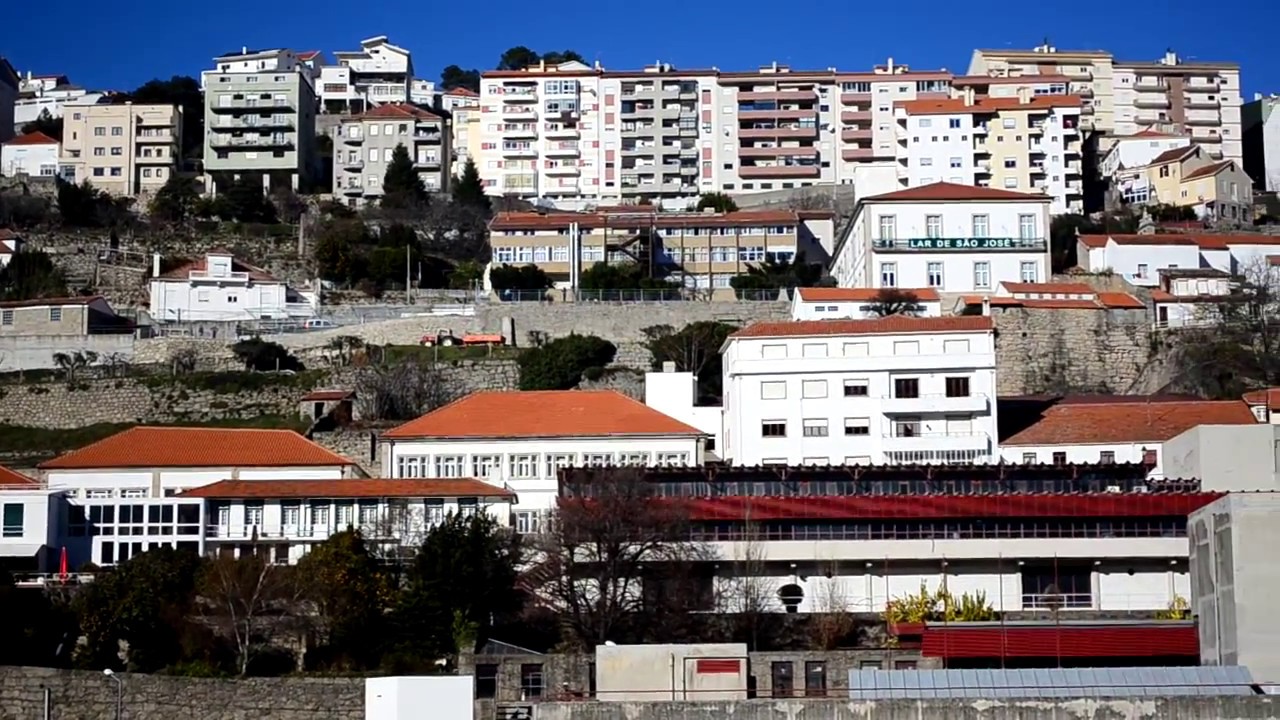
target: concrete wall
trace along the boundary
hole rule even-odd
[[[654,701],[664,699],[693,699],[709,701],[742,700],[746,698],[746,644],[724,644],[596,646],[597,697],[602,701],[621,702]],[[736,672],[697,672],[697,658],[731,661],[737,668]]]
[[[1191,429],[1165,442],[1161,460],[1165,477],[1201,478],[1203,489],[1211,491],[1241,491],[1280,490],[1280,468],[1277,464],[1277,444],[1280,440],[1280,425],[1260,424],[1254,426],[1222,425],[1202,425]]]
[[[171,720],[184,717],[202,720],[258,720],[269,717],[273,720],[364,720],[364,680],[360,678],[290,678],[272,679],[260,678],[232,681],[145,675],[121,674],[123,693],[123,717],[129,720]],[[51,690],[51,720],[111,720],[116,717],[116,683],[98,671],[66,671],[38,668],[0,667],[0,720],[32,720],[43,717],[44,689]]]
[[[1236,720],[1275,718],[1280,710],[1280,699],[1250,696],[1215,698],[1152,698],[1109,700],[994,701],[985,699],[855,702],[836,700],[752,700],[738,702],[674,703],[544,703],[536,707],[535,720],[720,720],[727,718],[738,720],[976,720],[983,718],[1006,720]]]
[[[50,369],[57,367],[52,357],[57,353],[71,353],[77,351],[92,351],[101,356],[116,355],[125,360],[133,357],[135,340],[132,334],[110,334],[106,335],[46,335],[0,336],[0,372],[10,372],[18,370]]]

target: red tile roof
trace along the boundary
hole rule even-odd
[[[1270,410],[1275,410],[1280,409],[1280,388],[1269,388],[1267,389],[1254,391],[1247,393],[1243,396],[1243,400],[1250,405],[1264,405]]]
[[[571,390],[567,391],[484,391],[471,394],[384,433],[382,437],[392,439],[435,438],[526,438],[626,436],[701,436],[703,432],[617,392],[604,390]]]
[[[37,481],[27,476],[12,470],[6,467],[0,466],[0,487],[9,486],[31,486],[33,487],[41,485]]]
[[[1101,248],[1106,246],[1109,236],[1105,235],[1083,234],[1078,236],[1078,242],[1088,248]]]
[[[1007,282],[1001,284],[1006,290],[1012,293],[1043,294],[1073,294],[1094,295],[1095,291],[1092,287],[1084,283],[1072,283],[1068,282],[1054,283],[1035,283]]]
[[[180,496],[216,499],[260,498],[267,499],[300,498],[332,499],[339,498],[382,498],[483,497],[516,498],[513,491],[474,478],[441,478],[437,479],[352,479],[328,480],[225,480],[183,492]]]
[[[351,390],[316,390],[308,393],[299,399],[300,402],[312,402],[337,401],[349,399],[355,397],[355,392]]]
[[[479,93],[476,92],[464,87],[458,87],[445,91],[444,94],[448,95],[468,97],[480,97]]]
[[[309,51],[305,51],[297,52],[296,55],[300,60],[307,61],[314,59],[322,53],[318,50],[311,50]]]
[[[60,297],[0,302],[0,308],[10,309],[15,308],[52,306],[85,306],[99,300],[103,300],[102,296],[79,296],[77,297]]]
[[[1031,98],[1027,103],[1016,97],[988,97],[976,99],[972,104],[968,104],[964,98],[953,98],[933,100],[915,100],[895,103],[895,107],[901,108],[909,115],[948,114],[966,114],[987,113],[1000,111],[1039,110],[1054,108],[1080,108],[1082,104],[1081,97],[1074,95],[1042,95]]]
[[[1094,299],[1029,299],[1010,297],[986,297],[974,295],[961,296],[961,302],[968,306],[980,306],[985,299],[989,299],[991,307],[1000,307],[1055,310],[1098,310],[1104,308]]]
[[[1152,246],[1175,245],[1199,245],[1192,236],[1180,234],[1115,234],[1111,235],[1095,235],[1081,236],[1081,239],[1090,238],[1090,242],[1096,242],[1095,238],[1103,238],[1102,243],[1095,245],[1088,245],[1092,247],[1101,247],[1107,238],[1119,245],[1143,245]]]
[[[941,182],[930,184],[863,198],[866,202],[907,201],[1034,201],[1048,199],[1045,195],[1023,193],[1000,189]]]
[[[1200,146],[1193,144],[1189,146],[1167,150],[1156,156],[1148,165],[1156,165],[1163,164],[1180,160],[1189,155],[1197,152]]]
[[[215,249],[206,254],[206,256],[173,269],[159,276],[165,279],[175,279],[188,280],[190,271],[207,271],[208,255],[232,255],[229,251]],[[278,283],[283,282],[272,275],[264,269],[254,266],[232,257],[231,262],[231,271],[236,272],[243,272],[248,274],[250,279],[262,283]]]
[[[796,226],[803,218],[796,211],[782,210],[740,211],[720,214],[691,212],[683,213],[663,213],[645,209],[614,212],[577,213],[571,212],[501,212],[490,223],[490,230],[509,230],[566,229],[574,222],[585,228],[628,228],[652,226],[658,228],[753,227],[768,226]]]
[[[4,143],[5,146],[49,145],[58,145],[59,141],[39,131],[35,131],[18,136]]]
[[[1135,398],[1127,402],[1061,403],[1048,408],[1037,422],[1002,441],[1001,445],[1018,446],[1080,445],[1126,443],[1162,442],[1198,425],[1207,424],[1247,425],[1257,423],[1256,419],[1245,403],[1240,401],[1177,401],[1153,403],[1144,403]]]
[[[373,108],[358,116],[357,119],[404,119],[427,120],[441,120],[440,116],[410,103],[387,103]]]
[[[1145,309],[1147,305],[1131,294],[1120,292],[1097,292],[1098,302],[1109,309]]]
[[[882,290],[874,288],[830,288],[807,287],[797,289],[802,302],[873,302]],[[940,296],[935,288],[898,288],[899,292],[912,293],[920,302],[940,302]]]
[[[1207,165],[1192,171],[1182,177],[1182,181],[1192,180],[1215,175],[1222,171],[1230,168],[1234,166],[1233,161],[1228,160]]]
[[[978,332],[991,330],[993,325],[990,317],[974,316],[930,317],[923,318],[899,315],[882,318],[851,320],[834,320],[758,322],[732,334],[730,338],[755,338],[854,335],[964,332]]]
[[[80,469],[177,467],[198,468],[349,466],[355,463],[289,430],[264,429],[139,426],[121,432],[41,464],[40,469]]]

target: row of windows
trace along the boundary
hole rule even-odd
[[[799,357],[808,358],[824,358],[834,356],[834,350],[839,349],[842,357],[870,357],[870,342],[844,342],[834,349],[831,343],[821,342],[810,342],[801,344]],[[969,339],[942,339],[942,355],[962,355],[972,352]],[[922,348],[919,340],[902,340],[892,342],[892,356],[920,355]],[[760,346],[760,359],[785,359],[789,357],[791,348],[786,344],[764,344]],[[844,396],[851,397],[865,396],[867,391],[858,389],[865,386],[858,378],[850,378],[845,384]],[[935,343],[924,347],[932,350],[937,347]]]
[[[355,124],[346,125],[346,136],[352,138],[358,138],[362,136],[363,128],[367,127],[367,133],[369,137],[402,135],[431,136],[436,135],[437,131],[425,131],[418,129],[415,125],[407,123],[386,123],[382,124],[372,123],[367,125]]]
[[[696,541],[883,540],[923,539],[940,540],[991,539],[1078,538],[1186,537],[1186,520],[1169,518],[1104,521],[1050,520],[1038,521],[980,521],[958,522],[930,521],[796,522],[762,523],[751,526],[741,523],[702,524],[691,529],[691,539]]]
[[[920,397],[920,378],[893,378],[893,398],[910,399]],[[970,397],[970,378],[966,376],[944,377],[944,396],[950,398]],[[825,379],[801,380],[801,397],[805,399],[813,399],[828,398],[829,381]],[[760,383],[760,398],[764,400],[778,400],[787,398],[787,381],[764,381]],[[869,383],[867,379],[849,378],[842,381],[844,397],[868,397]]]
[[[922,437],[922,421],[917,418],[900,418],[892,422],[892,437]],[[870,436],[870,418],[862,417],[851,417],[843,419],[843,435],[847,437]],[[829,437],[829,421],[825,418],[802,419],[802,436],[808,438]],[[761,436],[765,438],[784,438],[788,436],[786,419],[767,419],[761,421]],[[952,418],[946,418],[948,429],[947,435],[958,436],[969,435],[972,431],[972,418],[959,416]],[[825,459],[822,463],[805,461],[804,464],[826,464]]]
[[[286,528],[305,527],[329,527],[331,516],[338,528],[357,524],[367,527],[376,525],[382,517],[379,501],[339,502],[323,500],[305,502],[299,501],[280,503],[281,525]],[[393,527],[407,517],[411,507],[415,509],[420,506],[424,511],[424,518],[428,526],[442,523],[446,515],[445,502],[441,499],[427,499],[422,503],[411,503],[407,501],[388,501],[387,514]],[[244,505],[244,525],[252,527],[264,525],[265,504],[249,502]],[[231,508],[229,504],[221,503],[211,506],[211,523],[225,528],[231,524]],[[479,508],[478,497],[457,498],[458,514],[468,517],[477,513]]]
[[[696,481],[657,481],[652,483],[653,494],[663,497],[809,497],[970,495],[991,496],[1021,494],[1073,494],[1100,493],[1119,488],[1122,493],[1145,492],[1154,487],[1142,477],[1099,477],[1053,477],[990,479],[902,479],[898,478],[852,479],[810,479],[787,481],[777,479]],[[813,477],[837,475],[845,471],[832,469],[810,471]],[[867,463],[852,462],[855,458],[845,458],[845,465],[854,466]],[[1194,487],[1187,486],[1178,491],[1195,491]],[[831,465],[824,462],[813,465]]]
[[[642,466],[687,466],[691,460],[688,452],[624,452],[519,454],[408,456],[397,457],[395,478],[466,477],[487,478],[502,475],[504,468],[507,477],[514,479],[554,478],[559,470],[572,467]]]
[[[1035,214],[1019,214],[1018,219],[1018,238],[1028,240],[1039,239]],[[878,240],[897,240],[897,215],[879,215],[877,219],[879,232]],[[991,238],[990,220],[989,215],[983,214],[971,215],[970,238]],[[926,238],[944,238],[943,215],[927,215],[925,220]]]
[[[992,282],[990,261],[975,261],[972,265],[973,286],[977,289],[989,289]],[[945,287],[945,264],[939,260],[926,263],[926,278],[929,287],[938,288]],[[880,287],[898,287],[898,262],[881,262],[880,267]],[[1019,266],[1019,278],[1022,283],[1039,283],[1039,263],[1035,261],[1020,261]]]

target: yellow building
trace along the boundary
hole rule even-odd
[[[1155,203],[1192,208],[1200,218],[1212,221],[1222,221],[1246,224],[1253,221],[1252,182],[1238,162],[1231,160],[1215,161],[1209,151],[1201,145],[1194,144],[1186,147],[1172,149],[1158,155],[1146,165],[1122,171],[1115,179],[1117,190],[1124,201],[1138,206]]]
[[[99,189],[118,196],[133,196],[156,191],[179,169],[182,140],[182,108],[169,105],[139,105],[126,103],[115,105],[68,105],[63,114],[63,138],[59,160],[60,174],[64,179],[78,183],[86,180]]]
[[[1063,76],[1067,83],[1066,92],[1080,97],[1082,101],[1080,122],[1083,129],[1112,133],[1115,129],[1114,106],[1114,61],[1111,53],[1100,50],[1060,50],[1047,42],[1030,50],[994,49],[979,49],[974,51],[967,71],[969,75],[1000,77],[1021,77],[1038,75]]]

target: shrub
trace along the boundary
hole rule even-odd
[[[618,349],[611,343],[598,337],[571,334],[566,337],[553,340],[539,347],[526,350],[519,358],[521,390],[565,390],[574,388],[581,382],[584,372],[590,368],[602,368],[612,362]]]

